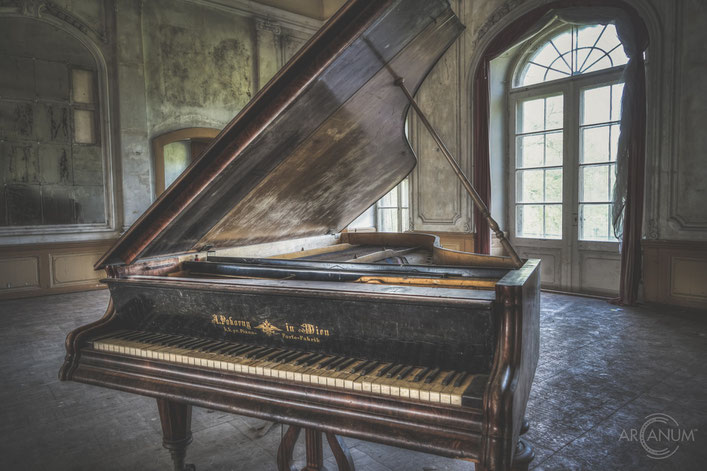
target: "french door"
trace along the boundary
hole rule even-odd
[[[522,257],[542,258],[542,287],[566,291],[605,295],[618,294],[620,266],[619,244],[614,235],[611,215],[623,85],[620,79],[621,69],[616,69],[516,89],[510,92],[509,181],[510,197],[509,218],[510,238]]]

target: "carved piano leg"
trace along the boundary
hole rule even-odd
[[[326,469],[323,465],[323,452],[322,433],[316,429],[309,429],[305,429],[306,455],[307,466],[301,470],[304,471],[326,471]]]
[[[535,456],[533,448],[523,440],[520,437],[515,451],[512,467],[512,471],[528,471],[529,464],[531,463]],[[520,431],[521,436],[525,434],[529,429],[529,421],[524,418]]]
[[[336,460],[339,471],[355,471],[353,460],[349,451],[344,441],[338,436],[331,433],[326,433],[327,440]]]
[[[186,451],[187,447],[192,441],[191,426],[191,421],[192,409],[191,405],[185,404],[164,399],[157,399],[157,403],[163,432],[163,446],[170,451],[172,458],[174,471],[195,471],[194,465],[189,464],[185,464]]]
[[[279,447],[277,457],[278,471],[297,471],[293,464],[293,456],[294,448],[300,433],[301,429],[295,426],[290,426],[283,437]]]

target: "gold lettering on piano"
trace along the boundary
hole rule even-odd
[[[288,324],[290,323],[286,323],[285,326],[287,332],[298,333],[307,335],[326,336],[330,336],[330,331],[327,329],[323,329],[316,325],[308,323],[304,323],[299,326],[300,327]]]
[[[283,329],[266,320],[253,327],[250,321],[235,319],[231,316],[227,316],[222,314],[213,314],[211,318],[211,324],[221,327],[224,332],[233,334],[256,335],[259,331],[268,336],[280,337],[286,340],[302,341],[316,343],[320,343],[322,337],[330,337],[331,333],[330,329],[322,328],[315,324],[309,323],[304,323],[297,325],[293,325],[286,322]]]
[[[234,319],[230,316],[226,317],[225,315],[219,314],[213,314],[212,317],[211,323],[215,325],[227,326],[234,327],[240,327],[248,329],[252,329],[251,324],[249,321]]]

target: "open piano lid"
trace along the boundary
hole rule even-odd
[[[404,123],[409,101],[394,83],[395,75],[402,77],[410,90],[416,90],[432,67],[464,29],[446,0],[349,0],[223,130],[200,156],[151,206],[95,265],[96,269],[115,264],[131,264],[135,259],[213,248],[230,247],[339,232],[410,173],[417,161],[405,137]]]

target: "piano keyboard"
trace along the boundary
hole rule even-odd
[[[455,406],[462,406],[462,395],[473,379],[473,375],[467,373],[360,359],[248,344],[241,344],[167,334],[138,331],[120,331],[93,341],[93,349],[145,358],[280,379],[302,383],[363,392],[374,395],[389,396]]]

